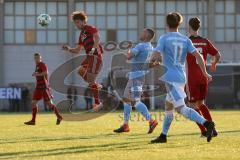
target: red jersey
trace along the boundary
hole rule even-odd
[[[47,74],[46,76],[36,76],[36,89],[48,89],[49,87],[48,78]],[[46,64],[42,62],[41,62],[37,64],[36,67],[35,72],[38,73],[42,73],[48,71]]]
[[[79,40],[78,44],[84,47],[84,48],[85,49],[87,56],[93,47],[94,43],[93,34],[97,33],[98,31],[98,30],[95,26],[85,25],[83,29],[80,34],[79,39]],[[100,57],[102,56],[103,50],[102,46],[99,44],[98,48],[95,50],[94,55],[98,55]]]
[[[191,84],[205,84],[207,83],[207,79],[206,78],[203,74],[202,71],[197,63],[197,62],[196,58],[192,55],[191,54],[187,54],[187,61],[188,83]],[[196,37],[192,36],[190,38],[196,48],[200,54],[202,54],[205,64],[206,62],[207,56],[208,54],[212,56],[214,56],[219,52],[208,39],[197,36]]]

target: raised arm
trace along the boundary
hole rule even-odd
[[[76,47],[72,48],[71,47],[67,45],[64,45],[63,44],[62,49],[71,53],[77,54],[81,51],[82,47],[82,45],[77,45]]]
[[[139,51],[140,53],[142,49],[142,45],[139,45],[139,44],[134,47],[135,48],[128,49],[128,51],[124,54],[129,61],[132,57],[133,57],[138,55],[139,53]]]

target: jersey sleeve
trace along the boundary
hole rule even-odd
[[[164,37],[162,36],[161,36],[158,41],[157,44],[156,48],[153,49],[153,51],[161,53],[163,53],[164,49],[164,43],[165,45],[164,41]]]
[[[42,72],[44,72],[48,71],[46,64],[42,63],[41,62],[40,68]]]
[[[88,29],[87,29],[89,33],[94,34],[98,32],[98,29],[94,26],[89,26]]]
[[[197,50],[194,46],[192,42],[188,37],[187,39],[187,49],[188,53],[192,54],[193,52],[197,51]]]
[[[208,54],[212,55],[213,56],[214,56],[219,52],[212,43],[208,40],[207,39],[208,47]]]
[[[132,47],[131,52],[134,56],[137,56],[141,51],[143,47],[141,44],[136,45],[133,49]]]

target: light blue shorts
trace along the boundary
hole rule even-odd
[[[141,100],[141,98],[143,91],[143,86],[145,77],[143,76],[140,77],[132,79],[129,79],[127,83],[126,88],[125,88],[123,97],[129,99],[133,101],[137,101]]]

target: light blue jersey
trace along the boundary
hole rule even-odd
[[[133,56],[130,60],[131,66],[131,70],[129,74],[129,79],[132,79],[140,77],[145,75],[146,73],[146,69],[145,71],[144,67],[147,62],[147,59],[153,51],[153,47],[150,42],[143,42],[145,43],[140,43],[135,46],[135,47],[131,49],[131,54],[132,52]]]
[[[163,60],[163,65],[167,68],[167,72],[161,77],[161,80],[168,82],[186,83],[185,65],[186,57],[187,53],[192,53],[197,50],[196,49],[189,38],[185,36],[178,32],[170,32],[163,35],[159,38],[157,46],[154,50],[161,53]]]

